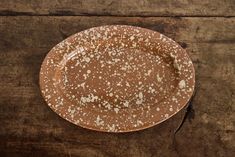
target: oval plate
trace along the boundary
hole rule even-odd
[[[184,49],[171,39],[157,32],[139,27],[120,25],[111,25],[107,26],[96,27],[74,34],[57,45],[48,53],[42,64],[40,74],[40,86],[43,96],[51,109],[63,118],[70,122],[85,128],[99,131],[110,132],[126,132],[139,130],[153,126],[160,123],[174,115],[185,106],[193,94],[195,82],[195,74],[192,62]]]

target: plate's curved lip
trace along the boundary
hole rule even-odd
[[[146,126],[134,127],[126,129],[127,130],[110,131],[103,129],[97,129],[94,127],[89,127],[85,125],[76,124],[76,123],[65,117],[64,117],[57,112],[54,108],[49,105],[50,109],[62,118],[71,123],[77,126],[87,129],[100,132],[113,133],[126,133],[131,132],[138,131],[152,127],[157,125],[169,119],[181,111],[188,103],[191,100],[194,93],[195,87],[195,69],[193,63],[191,69],[193,71],[192,74],[193,75],[192,82],[193,80],[192,93],[191,91],[189,98],[188,96],[187,102],[180,107],[177,112],[175,112],[162,120],[159,121],[153,124],[150,124]],[[180,47],[182,48],[182,50],[190,61],[192,61],[191,60],[188,54],[185,49],[184,49],[176,42],[170,38],[156,31],[145,28],[140,27],[136,26],[126,25],[102,25],[103,28],[104,27],[115,26],[128,27],[141,29],[155,32],[160,34],[164,36],[170,40],[175,43]],[[39,87],[42,95],[47,104],[49,104],[45,96],[47,96],[42,93],[42,83],[43,85],[42,75],[41,73],[43,69],[43,65],[44,65],[50,52],[52,52],[52,49],[51,49],[46,56],[43,61],[41,65],[39,77]],[[87,30],[83,30],[68,37],[59,43],[62,43],[69,39],[73,38],[76,34],[83,32]],[[101,27],[102,26],[96,26],[98,27],[92,27],[92,29],[98,28]]]

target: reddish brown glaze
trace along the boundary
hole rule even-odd
[[[49,52],[42,65],[40,75],[40,84],[43,95],[49,106],[58,114],[65,119],[77,125],[94,130],[110,132],[125,132],[143,129],[157,124],[167,119],[176,113],[186,105],[192,95],[194,88],[195,80],[193,64],[185,51],[177,43],[163,35],[147,29],[137,27],[120,25],[111,25],[92,28],[78,33],[68,38],[57,45]]]

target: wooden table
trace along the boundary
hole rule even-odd
[[[58,0],[54,1],[46,0],[41,1],[15,0],[0,0],[0,7],[0,157],[7,157],[46,156],[109,157],[202,157],[206,156],[215,157],[235,157],[235,151],[235,21],[235,0],[181,0],[177,1],[143,0],[121,0],[117,1],[93,0],[80,1],[70,0]],[[88,28],[108,24],[123,24],[140,26],[158,31],[172,38],[186,49],[193,61],[196,70],[197,92],[193,101],[194,117],[191,113],[190,119],[186,121],[173,142],[173,131],[181,121],[183,115],[179,114],[159,125],[139,132],[121,134],[101,133],[87,130],[76,126],[64,120],[51,111],[44,101],[40,93],[38,82],[40,65],[48,52],[52,47],[70,35]]]

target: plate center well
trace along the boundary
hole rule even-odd
[[[92,108],[102,108],[106,110],[117,110],[124,108],[134,108],[145,105],[153,105],[167,98],[175,89],[178,84],[178,77],[177,72],[172,63],[173,62],[166,62],[166,58],[160,55],[154,55],[137,48],[123,47],[119,45],[112,47],[108,47],[104,45],[94,50],[80,47],[65,56],[61,62],[61,66],[58,71],[58,77],[59,87],[66,99],[70,100],[72,104],[81,106],[85,105]]]

